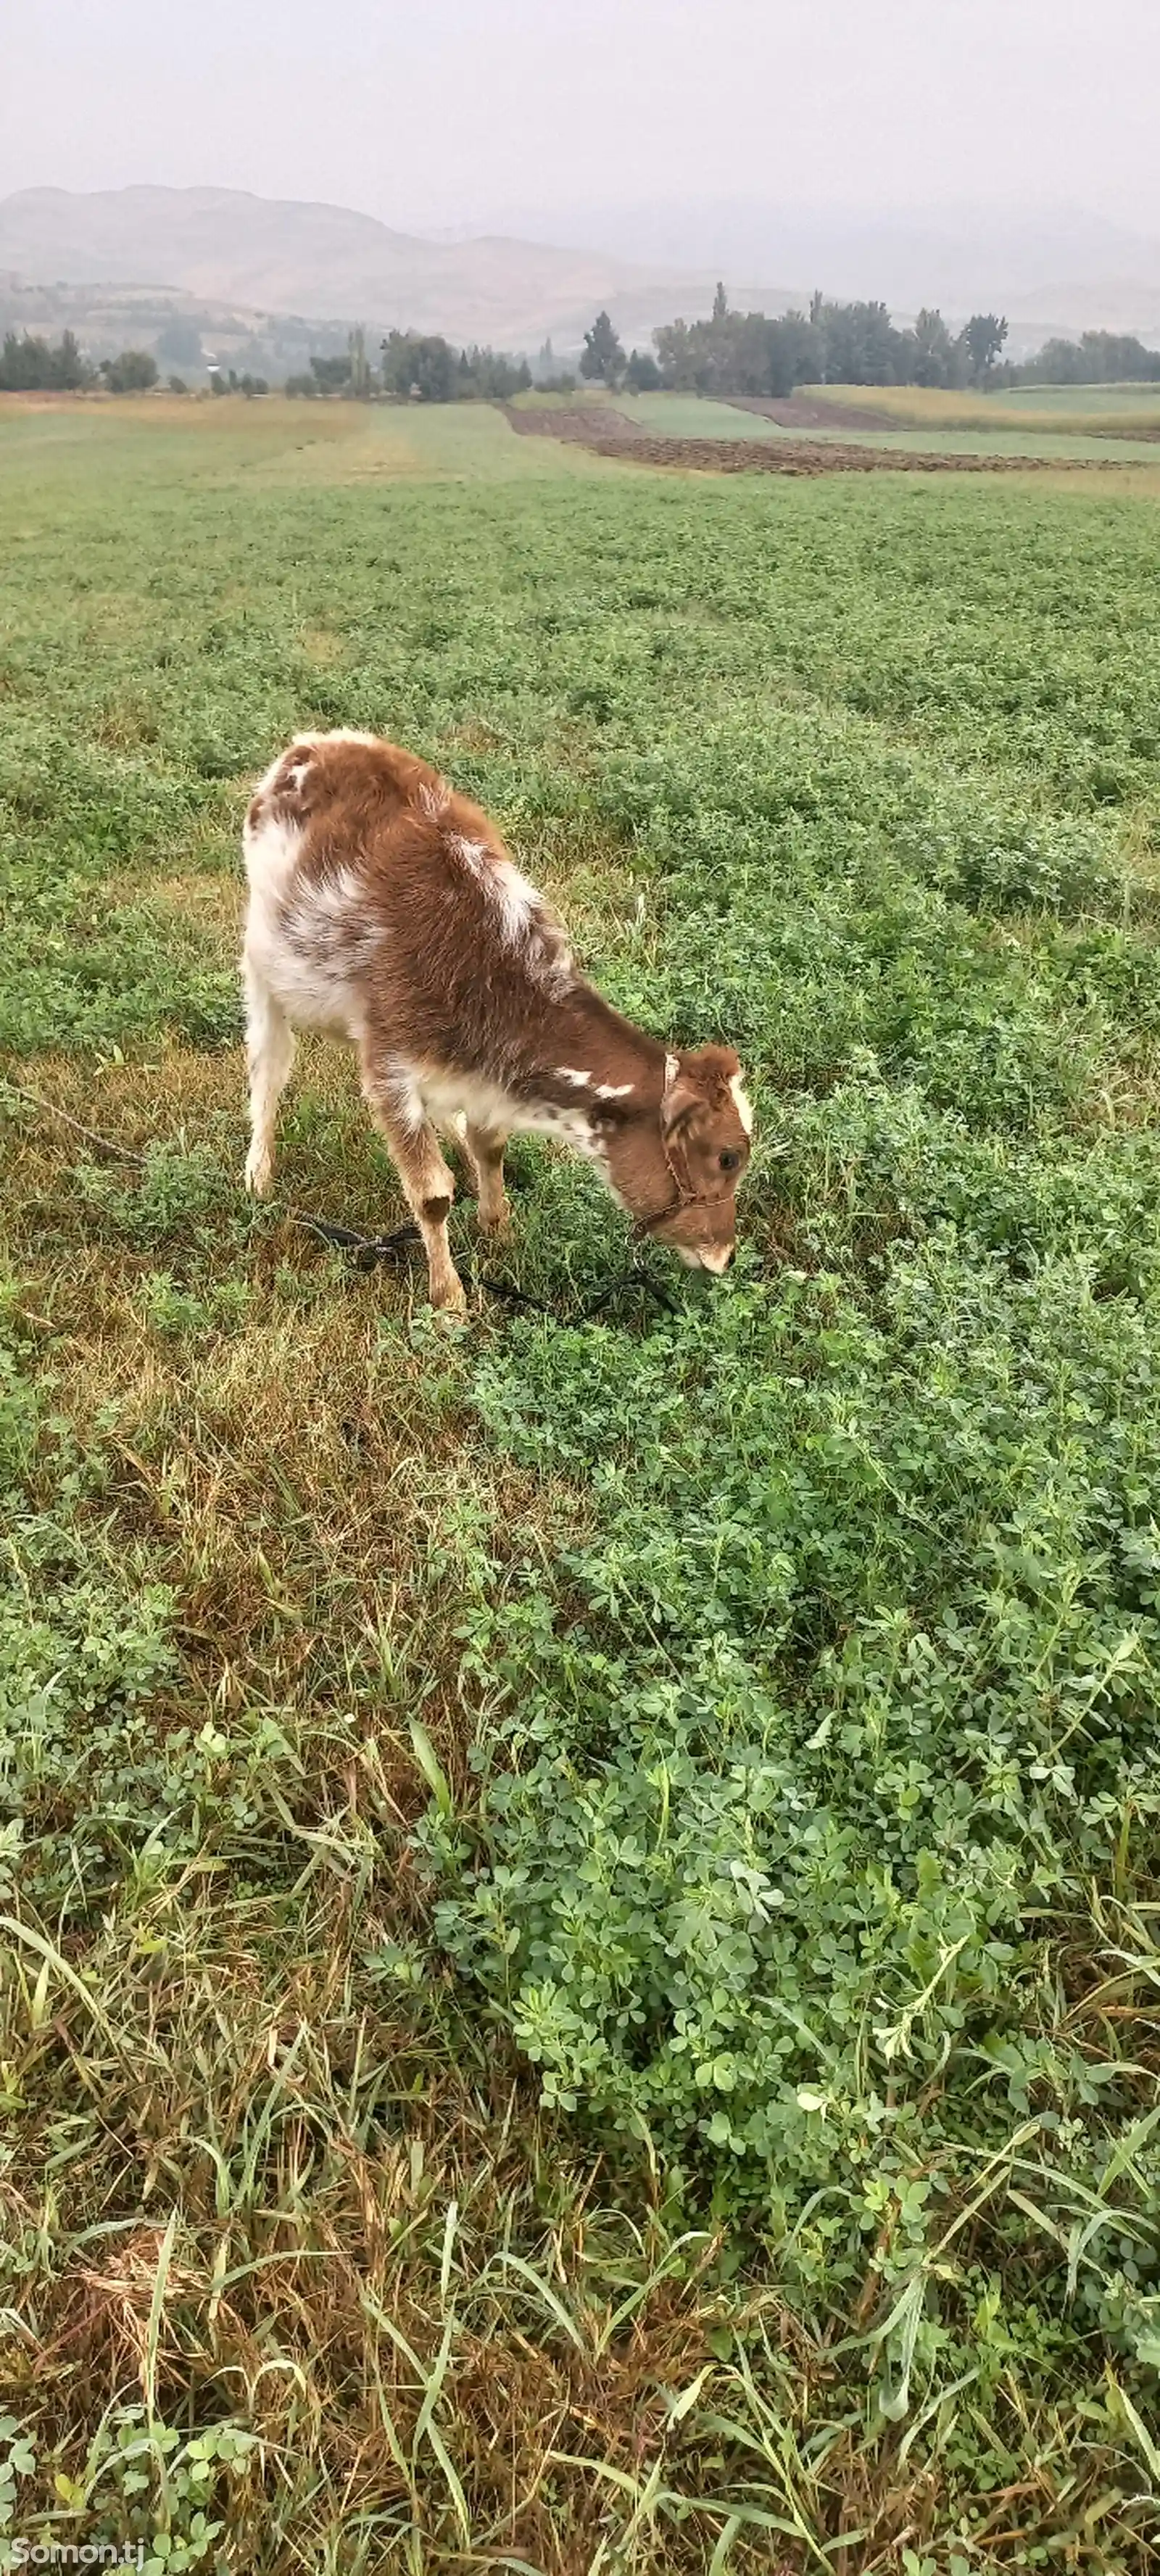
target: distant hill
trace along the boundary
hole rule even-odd
[[[209,359],[279,381],[288,373],[303,371],[311,354],[336,355],[346,348],[347,324],[288,314],[271,314],[216,298],[199,298],[168,286],[107,283],[39,285],[18,273],[0,268],[0,329],[57,339],[65,328],[74,331],[88,357],[97,360],[129,347],[153,351],[164,374],[175,370],[194,382],[200,378]]]
[[[268,199],[234,190],[139,186],[84,195],[53,187],[23,190],[0,201],[0,267],[45,291],[66,285],[177,289],[200,303],[269,315],[308,315],[330,323],[361,321],[375,330],[397,325],[515,350],[536,350],[548,336],[560,352],[575,350],[598,308],[607,307],[625,339],[647,345],[652,327],[682,311],[688,318],[709,309],[715,280],[708,272],[634,266],[602,251],[580,251],[499,236],[446,244],[393,231],[369,216],[328,204]],[[750,288],[739,294],[753,308],[778,313],[798,299],[790,290]]]

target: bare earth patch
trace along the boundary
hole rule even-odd
[[[629,458],[632,462],[687,470],[729,473],[769,473],[795,477],[874,472],[1010,474],[1041,470],[1044,460],[1023,456],[920,452],[802,439],[766,441],[700,439],[650,435],[624,416],[596,405],[575,411],[528,412],[501,405],[511,427],[521,435],[544,436],[581,444],[595,454]],[[1102,459],[1053,458],[1047,461],[1054,473],[1107,472]],[[731,406],[778,417],[791,408],[747,399]],[[842,425],[846,415],[809,406],[820,420]],[[866,426],[868,414],[857,425]]]
[[[869,406],[843,403],[816,403],[796,394],[788,398],[730,395],[727,399],[731,409],[744,411],[772,420],[782,427],[801,430],[836,427],[881,430],[885,424],[883,414]]]

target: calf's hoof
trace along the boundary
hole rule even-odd
[[[467,1298],[463,1285],[456,1273],[452,1272],[449,1278],[431,1283],[430,1294],[432,1306],[437,1313],[452,1320],[465,1320],[468,1311]]]

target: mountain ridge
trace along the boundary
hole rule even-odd
[[[621,333],[646,342],[658,322],[709,308],[715,281],[709,273],[639,267],[600,251],[569,250],[494,233],[451,245],[392,230],[371,216],[320,201],[264,198],[252,192],[220,189],[170,189],[141,184],[117,191],[21,190],[0,201],[0,266],[39,286],[164,288],[268,314],[309,314],[321,319],[442,332],[456,341],[534,348],[549,336],[574,349],[598,308],[607,307]],[[783,311],[794,298],[791,288],[749,288],[758,310]]]

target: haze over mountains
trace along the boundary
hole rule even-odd
[[[614,203],[577,202],[553,213],[529,203],[508,205],[488,216],[498,228],[543,243],[578,240],[665,268],[807,281],[838,297],[881,297],[903,314],[934,303],[955,319],[992,306],[1030,321],[1063,319],[1078,327],[1132,328],[1139,319],[1160,314],[1160,240],[1070,205],[1029,210],[995,204],[871,210],[823,209],[749,197]]]
[[[634,264],[607,253],[491,236],[449,244],[399,232],[351,209],[216,189],[172,189],[142,186],[83,195],[56,188],[28,189],[0,201],[0,267],[41,288],[62,283],[170,287],[211,306],[242,308],[252,315],[291,313],[331,321],[444,332],[451,340],[534,350],[550,335],[560,348],[577,348],[597,309],[606,305],[624,336],[647,343],[652,328],[682,309],[707,310],[715,283],[711,276]],[[775,286],[748,290],[771,311],[784,311],[789,295]]]
[[[708,311],[716,277],[724,272],[735,305],[774,314],[805,301],[814,284],[835,295],[882,295],[902,317],[937,302],[952,322],[981,307],[1008,313],[1011,355],[1025,355],[1051,332],[1099,327],[1160,335],[1160,243],[1069,208],[1032,215],[970,209],[862,217],[740,200],[609,205],[582,204],[548,217],[531,207],[503,209],[492,230],[438,238],[399,231],[353,209],[224,189],[137,186],[82,195],[54,187],[29,188],[0,201],[0,320],[39,329],[71,324],[100,353],[135,333],[147,346],[177,311],[251,363],[293,364],[355,321],[376,333],[396,325],[533,353],[550,337],[560,358],[576,351],[596,310],[606,306],[627,345],[647,346],[657,323]]]

